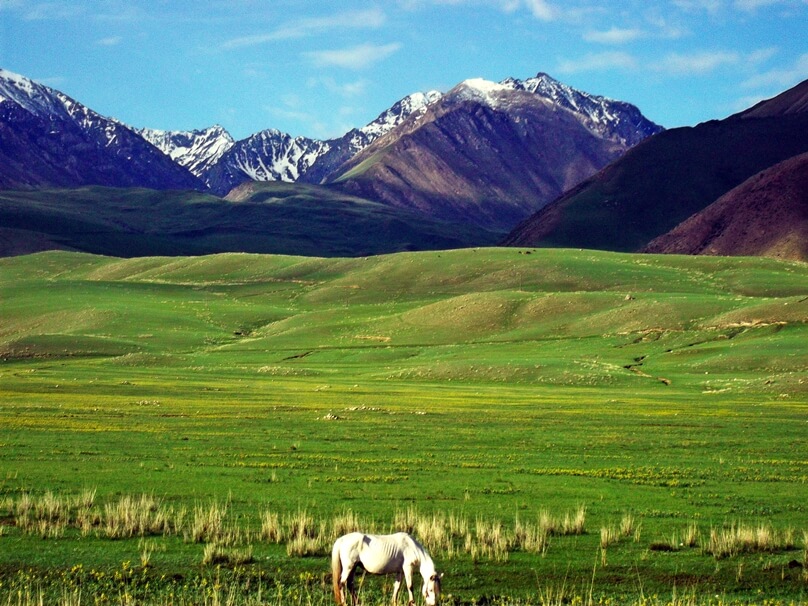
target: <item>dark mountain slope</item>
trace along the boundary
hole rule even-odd
[[[742,114],[688,128],[673,129],[653,136],[632,149],[623,157],[517,226],[502,243],[511,246],[555,246],[627,251],[638,251],[656,237],[667,232],[758,172],[789,158],[808,151],[808,113],[792,111],[778,111],[761,104],[756,111],[765,117],[750,117]],[[782,100],[782,95],[772,101]]]
[[[808,261],[808,153],[784,161],[757,174],[726,194],[702,211],[694,215],[666,234],[655,239],[645,248],[643,252],[660,253],[762,256]]]
[[[751,108],[737,115],[737,117],[748,118],[754,118],[782,116],[796,114],[802,114],[808,112],[808,80],[807,80],[771,99],[762,101]]]

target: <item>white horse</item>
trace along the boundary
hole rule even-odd
[[[412,588],[413,570],[418,567],[423,578],[422,594],[427,605],[434,606],[438,603],[440,595],[440,580],[442,575],[437,573],[432,559],[423,546],[408,534],[403,532],[390,535],[375,535],[353,532],[340,537],[335,541],[332,551],[332,570],[335,598],[338,605],[347,606],[346,590],[349,591],[354,605],[359,602],[353,583],[354,574],[357,566],[361,565],[366,572],[373,574],[396,574],[392,600],[395,605],[402,580],[406,582],[410,606],[415,603]]]

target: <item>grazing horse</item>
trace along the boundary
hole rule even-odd
[[[395,605],[401,584],[403,578],[409,594],[409,605],[415,604],[412,588],[413,570],[418,567],[423,578],[422,594],[428,606],[436,606],[440,596],[440,580],[442,575],[436,573],[433,561],[423,546],[408,534],[403,532],[390,535],[374,535],[354,532],[342,536],[335,541],[332,551],[332,569],[334,593],[337,604],[341,606],[347,606],[346,590],[350,592],[353,605],[357,604],[358,598],[353,583],[354,574],[357,566],[361,565],[366,572],[373,574],[396,574],[396,579],[393,591],[392,600]]]

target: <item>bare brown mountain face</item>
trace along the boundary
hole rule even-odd
[[[803,261],[808,261],[808,152],[784,161],[757,174],[726,194],[702,211],[692,216],[671,231],[655,239],[643,251],[653,253],[762,256]]]
[[[553,246],[625,251],[640,251],[657,237],[669,231],[751,177],[767,168],[808,151],[808,110],[805,100],[808,95],[808,80],[774,98],[724,120],[707,122],[694,127],[672,129],[650,137],[594,176],[546,206],[514,229],[502,243],[508,246]]]
[[[551,200],[624,153],[629,146],[625,141],[586,128],[584,117],[538,94],[504,85],[476,80],[462,83],[431,105],[424,114],[408,120],[358,154],[328,179],[343,191],[394,206],[415,210],[437,219],[466,223],[504,232]]]

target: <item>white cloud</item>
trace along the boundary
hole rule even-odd
[[[666,56],[654,66],[654,70],[670,75],[702,75],[710,73],[723,66],[730,65],[737,65],[741,60],[741,55],[733,51],[703,51],[689,54],[671,53]]]
[[[773,69],[752,76],[742,83],[743,87],[749,89],[784,89],[792,86],[807,78],[808,78],[808,52],[797,57],[792,65]]]
[[[568,74],[591,71],[631,70],[637,68],[637,62],[635,58],[628,53],[619,51],[609,51],[611,52],[593,53],[589,53],[578,59],[566,59],[561,61],[556,68],[557,72]]]
[[[350,82],[339,83],[331,76],[325,77],[310,78],[307,82],[308,88],[321,88],[345,98],[360,97],[364,95],[368,89],[369,83],[365,78]]]
[[[620,28],[612,27],[611,29],[599,31],[591,31],[584,33],[583,38],[585,41],[605,44],[616,45],[625,44],[641,38],[647,35],[645,31],[635,28]]]
[[[674,0],[673,4],[679,8],[687,12],[700,12],[717,13],[722,8],[724,3],[723,0]]]
[[[733,67],[749,70],[768,61],[779,52],[777,48],[770,48],[760,49],[745,53],[729,50],[711,50],[694,52],[689,54],[671,53],[665,56],[650,67],[658,72],[673,76],[694,76],[707,75],[725,67]]]
[[[79,2],[49,1],[51,2],[21,3],[15,3],[16,6],[23,10],[23,15],[24,19],[32,21],[59,20],[71,19],[87,15],[86,7]]]
[[[532,14],[535,18],[545,21],[551,21],[557,18],[559,15],[559,10],[545,0],[524,0],[526,7]]]
[[[751,12],[756,11],[757,9],[771,6],[779,4],[790,4],[790,2],[781,0],[734,0],[733,5],[737,8],[744,11]]]
[[[325,33],[337,29],[375,29],[381,27],[386,21],[386,14],[379,8],[372,8],[367,10],[346,12],[328,16],[302,19],[286,24],[267,33],[242,36],[225,41],[219,48],[229,50],[253,46],[278,41],[302,38]]]
[[[527,10],[533,17],[545,21],[553,21],[560,17],[563,11],[547,0],[399,0],[399,5],[406,10],[413,10],[425,8],[432,6],[448,6],[469,7],[490,6],[508,13],[513,13],[521,9]]]
[[[365,69],[376,63],[385,59],[396,52],[402,47],[400,43],[392,43],[384,45],[375,45],[367,43],[344,49],[312,51],[303,54],[317,65],[323,67],[339,67],[357,70]]]
[[[96,45],[101,46],[105,46],[109,47],[118,45],[123,41],[122,37],[118,36],[112,36],[108,37],[102,38],[96,41]]]

